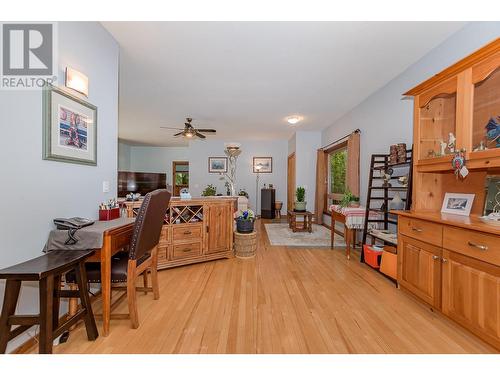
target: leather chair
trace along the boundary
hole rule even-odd
[[[139,328],[136,291],[142,291],[147,292],[152,291],[155,300],[159,299],[159,289],[157,272],[158,252],[157,247],[165,217],[169,204],[171,193],[164,189],[160,189],[149,193],[145,197],[137,215],[128,252],[122,252],[115,255],[112,260],[111,271],[111,280],[113,284],[126,283],[127,287],[112,286],[112,290],[122,290],[126,291],[112,304],[112,308],[126,295],[128,300],[129,314],[133,328]],[[100,263],[86,263],[88,282],[93,283],[101,283]],[[144,278],[144,287],[136,287],[137,278],[142,274]],[[73,282],[74,273],[66,274],[66,282]],[[151,288],[148,287],[147,272],[151,272]],[[123,317],[111,314],[111,317]]]

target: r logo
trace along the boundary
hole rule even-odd
[[[3,54],[3,76],[24,76],[28,75],[45,76],[53,74],[53,24],[3,24]]]

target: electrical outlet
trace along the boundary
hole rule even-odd
[[[110,190],[110,185],[109,181],[103,181],[102,187],[103,191],[103,193],[108,193]]]

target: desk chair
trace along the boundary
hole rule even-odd
[[[126,296],[128,301],[129,314],[112,314],[111,318],[130,318],[134,329],[139,327],[136,291],[142,291],[146,293],[152,291],[154,300],[159,299],[159,289],[157,271],[158,256],[157,247],[171,195],[166,189],[159,189],[147,194],[144,199],[136,218],[134,229],[128,253],[122,252],[115,255],[112,260],[111,269],[111,280],[113,284],[121,284],[126,283],[126,287],[113,285],[112,290],[121,290],[125,292],[112,304],[112,308],[116,306],[120,300]],[[89,283],[101,283],[100,263],[85,263]],[[144,287],[136,287],[136,281],[142,274],[144,278]],[[74,282],[74,273],[68,273],[65,280],[70,283]],[[148,287],[147,278],[147,272],[151,272],[151,287]]]

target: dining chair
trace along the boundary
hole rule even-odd
[[[125,291],[111,305],[112,310],[126,295],[128,302],[129,314],[112,314],[110,318],[130,318],[133,328],[139,328],[139,323],[136,292],[141,291],[147,293],[152,291],[154,300],[159,299],[159,288],[157,271],[158,255],[158,244],[164,220],[169,204],[171,193],[164,189],[158,189],[146,195],[140,208],[135,221],[133,233],[128,252],[120,252],[113,257],[111,267],[111,274],[112,290]],[[86,263],[88,282],[93,283],[101,283],[100,263]],[[144,287],[136,287],[137,280],[143,274],[144,282]],[[66,275],[66,282],[73,282],[74,274],[70,273]],[[151,275],[151,287],[148,287],[148,271]],[[126,283],[126,287],[115,285]]]

